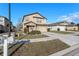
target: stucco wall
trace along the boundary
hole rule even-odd
[[[47,26],[40,26],[38,25],[36,29],[37,30],[41,31],[42,32],[47,32]]]
[[[67,30],[78,30],[78,27],[76,26],[67,26]]]
[[[36,24],[46,24],[46,19],[41,16],[41,15],[38,14],[33,14],[33,15],[25,16],[24,19],[23,23],[22,23],[23,25],[22,25],[23,27],[22,27],[23,29],[22,30],[24,31],[24,28],[26,28],[27,25],[34,25],[35,27],[34,30],[38,30],[42,32],[47,32],[47,26],[39,26],[39,25],[36,25]],[[34,22],[34,23],[28,23],[30,21]],[[40,20],[40,22],[37,22],[37,20]],[[35,18],[36,16],[37,18]],[[36,23],[35,25],[34,23]],[[39,18],[38,18],[39,17]],[[26,24],[25,24],[26,23]],[[25,24],[25,25],[24,24]]]
[[[67,28],[67,31],[78,30],[78,27],[76,26],[51,26],[47,28],[50,28],[51,31],[57,31],[58,27],[60,30],[61,31],[66,31]]]
[[[24,23],[26,23],[30,21],[35,22],[33,23],[44,24],[46,23],[46,19],[38,19],[42,22],[38,23],[36,18],[33,17],[37,17],[44,18],[38,14],[33,14],[35,15],[25,16],[24,19]]]
[[[59,27],[60,31],[65,31],[66,27],[64,26],[51,26],[50,29],[52,31],[57,31]]]

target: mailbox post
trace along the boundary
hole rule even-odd
[[[3,50],[3,56],[8,56],[8,40],[6,39],[4,39]]]

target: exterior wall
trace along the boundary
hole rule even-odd
[[[0,25],[4,26],[3,27],[3,29],[1,29],[5,32],[8,32],[9,30],[9,25],[10,23],[7,18],[3,17],[0,17]]]
[[[0,25],[0,32],[1,34],[4,30],[3,31],[3,27],[4,26]]]
[[[47,27],[50,28],[50,31],[57,31],[58,27],[60,30],[61,31],[66,31],[67,28],[67,31],[71,31],[78,30],[78,27],[76,26],[49,26],[51,27]]]
[[[32,30],[36,30],[36,24],[32,23],[30,23],[26,24],[26,27],[29,26],[29,32],[34,31]]]
[[[3,25],[4,27],[4,18],[2,17],[0,17],[0,25]]]
[[[65,31],[66,27],[64,26],[53,26],[49,27],[50,29],[50,31],[58,31],[59,28],[59,31]]]
[[[5,31],[8,32],[10,28],[10,22],[9,21],[5,19]]]
[[[71,31],[78,30],[78,27],[76,26],[67,26],[67,30]]]
[[[30,21],[35,22],[33,23],[44,24],[46,23],[46,19],[43,19],[43,18],[43,17],[38,14],[33,14],[35,15],[32,15],[24,17],[24,23],[26,23]],[[37,22],[38,18],[34,18],[34,17],[38,17],[42,18],[42,19],[38,19],[41,21],[39,22]]]
[[[22,24],[23,27],[22,27],[23,29],[22,30],[24,32],[24,30],[27,27],[27,25],[29,26],[29,25],[34,25],[34,28],[33,28],[34,30],[38,30],[42,32],[47,32],[47,26],[38,26],[38,25],[36,25],[36,24],[46,24],[46,19],[41,16],[39,14],[33,14],[33,15],[26,16],[24,17],[24,20]],[[29,21],[32,21],[32,22],[36,23],[36,24],[33,24],[33,23],[28,23]],[[29,28],[29,31],[31,31],[31,29],[32,27]],[[37,22],[38,19],[40,22]],[[27,24],[25,24],[26,22]],[[37,18],[36,17],[37,17]],[[38,17],[39,17],[39,18]],[[25,25],[24,24],[25,24]]]
[[[36,30],[36,24],[31,22],[32,23],[27,23],[23,25],[23,29],[22,30],[24,33],[26,28],[26,33],[28,29],[29,31],[30,32],[34,30]],[[27,27],[28,25],[28,28]]]
[[[38,30],[42,32],[47,32],[47,26],[40,26],[38,25],[36,30]]]

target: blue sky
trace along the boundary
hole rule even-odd
[[[79,4],[77,3],[70,3],[72,4],[68,3],[14,3],[16,4],[12,3],[11,6],[11,20],[15,26],[21,19],[22,19],[23,15],[30,14],[30,13],[39,12],[40,13],[48,19],[47,22],[50,23],[61,21],[66,20],[70,21],[74,21],[75,23],[79,23]],[[0,2],[0,16],[4,16],[8,17],[8,11],[7,13],[8,8],[8,4],[6,4],[2,3],[2,5]]]

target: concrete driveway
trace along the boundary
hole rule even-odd
[[[79,43],[79,36],[77,36],[75,35],[79,33],[79,32],[77,32],[74,34],[62,34],[56,33],[49,32],[45,33],[42,33],[51,37],[51,39],[55,39],[55,38],[59,39],[67,44],[71,46]]]

